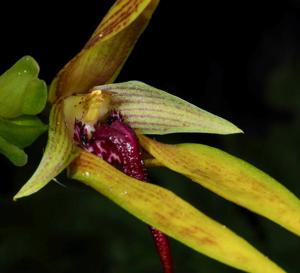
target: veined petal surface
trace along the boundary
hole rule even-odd
[[[241,133],[242,131],[232,123],[222,118],[208,112],[178,97],[138,81],[132,81],[128,82],[108,84],[108,85],[97,86],[94,88],[111,94],[112,108],[116,109],[122,113],[126,121],[132,128],[139,129],[141,133],[148,134],[163,134],[183,132],[211,133],[218,134],[226,134]]]

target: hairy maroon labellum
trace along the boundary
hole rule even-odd
[[[148,181],[148,177],[139,147],[139,143],[136,135],[133,129],[124,122],[122,115],[118,112],[112,111],[105,123],[100,123],[93,126],[85,124],[77,120],[75,122],[74,135],[74,139],[79,146],[88,151],[102,158],[128,175],[142,181]],[[158,230],[153,227],[149,227],[153,236],[165,273],[173,273],[170,250],[168,240],[166,236]]]

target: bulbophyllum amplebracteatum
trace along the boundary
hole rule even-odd
[[[284,227],[296,235],[300,234],[300,200],[278,182],[253,166],[218,149],[200,144],[183,144],[169,145],[154,140],[146,135],[158,135],[172,133],[201,133],[224,134],[242,133],[241,130],[231,123],[171,94],[137,81],[112,84],[140,35],[147,25],[158,3],[158,0],[118,0],[104,18],[85,46],[58,74],[50,86],[49,101],[52,105],[49,121],[48,141],[41,161],[35,173],[16,195],[15,199],[27,196],[38,191],[65,169],[69,177],[93,188],[148,225],[154,237],[165,273],[173,273],[170,251],[166,236],[170,236],[197,251],[219,261],[244,271],[256,273],[277,273],[285,271],[228,228],[212,219],[169,190],[148,181],[147,169],[156,166],[166,167],[187,177],[224,198],[263,216]]]

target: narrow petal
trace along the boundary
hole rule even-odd
[[[266,217],[294,233],[300,236],[300,200],[291,192],[273,178],[244,161],[228,154],[218,149],[199,144],[191,144],[169,145],[158,142],[144,136],[139,136],[141,145],[148,152],[163,165],[190,178],[194,181],[223,197],[237,204]]]
[[[71,165],[69,171],[69,175],[73,178],[82,182],[98,191],[112,200],[126,210],[148,224],[154,226],[166,234],[178,240],[197,251],[217,260],[229,265],[248,272],[259,273],[274,273],[285,272],[283,270],[259,252],[243,239],[222,225],[211,219],[171,192],[158,186],[148,183],[143,183],[122,173],[108,163],[92,154],[82,151],[79,156]]]
[[[242,133],[240,129],[228,121],[222,118],[208,112],[180,98],[163,91],[150,86],[141,82],[135,81],[106,85],[94,87],[112,95],[112,107],[120,111],[132,128],[138,129],[145,134],[163,134],[183,132],[212,133],[217,134],[225,134]]]
[[[33,175],[14,197],[14,200],[23,197],[30,195],[38,191],[42,188],[47,184],[64,169],[68,166],[71,161],[76,157],[77,153],[77,149],[74,148],[73,141],[69,136],[67,128],[65,124],[63,112],[62,102],[58,102],[53,105],[50,115],[48,142],[41,161],[37,169]]]
[[[54,102],[56,98],[68,96],[77,93],[84,93],[94,86],[101,84],[112,82],[117,76],[139,37],[147,25],[159,1],[157,0],[117,0],[108,13],[104,18],[90,39],[79,54],[74,57],[60,72],[52,83],[49,96],[50,101]]]

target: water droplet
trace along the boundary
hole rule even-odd
[[[103,33],[101,33],[97,36],[100,38],[104,37],[103,36]]]
[[[27,73],[29,71],[25,69],[24,68],[23,73]]]
[[[87,170],[85,173],[84,171],[84,176],[89,177],[90,175],[90,174]]]

